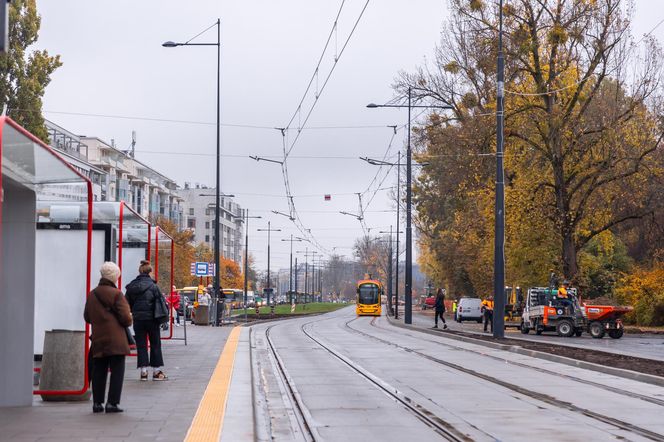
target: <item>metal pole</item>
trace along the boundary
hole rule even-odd
[[[304,290],[305,298],[305,303],[307,303],[308,297],[308,248],[306,248],[305,251],[305,292]]]
[[[270,241],[271,223],[272,222],[268,221],[268,251],[267,272],[267,288],[270,289],[271,287],[270,276],[271,278],[270,271]],[[270,306],[270,290],[268,290],[267,297],[267,305]]]
[[[388,276],[388,314],[391,309],[392,305],[392,301],[393,285],[392,287],[393,279],[393,258],[392,235],[392,225],[390,225],[390,229],[389,252],[389,258],[388,263],[389,267]]]
[[[412,161],[411,138],[411,88],[408,89],[408,122],[407,126],[408,132],[407,145],[406,198],[406,254],[405,258],[406,262],[405,287],[405,304],[404,321],[407,325],[412,323],[412,228],[411,224],[412,220]]]
[[[504,59],[502,38],[503,34],[503,0],[499,2],[499,25],[497,71],[497,117],[496,176],[495,207],[494,269],[494,303],[493,326],[493,338],[504,338],[504,322],[505,300],[504,292],[505,282],[505,262],[504,253],[505,231],[504,174],[503,156],[504,152],[504,141],[503,137],[504,125]]]
[[[294,286],[295,292],[295,299],[297,303],[297,299],[298,281],[298,270],[297,257],[295,257],[295,272],[294,270],[295,282]]]
[[[248,231],[249,213],[249,209],[245,209],[245,248],[244,271],[244,315],[245,323],[247,323],[247,318],[248,288]]]
[[[293,236],[291,233],[290,238],[290,261],[289,282],[289,292],[290,296],[289,303],[292,304],[293,302],[293,249],[292,251],[293,245]]]
[[[395,277],[395,293],[394,316],[395,320],[398,319],[398,314],[399,278],[399,256],[400,252],[399,243],[400,245],[399,235],[400,227],[399,229],[400,221],[400,179],[401,153],[399,150],[398,157],[398,161],[397,174],[398,178],[397,185],[397,195],[396,228],[396,255],[395,270],[396,268]]]
[[[214,291],[216,299],[220,299],[220,208],[220,188],[221,184],[220,175],[220,162],[221,158],[220,147],[220,18],[217,21],[217,96],[216,119],[216,191],[215,214],[215,223],[214,260],[215,264],[214,287]],[[216,302],[215,303],[215,325],[218,325],[217,321]]]

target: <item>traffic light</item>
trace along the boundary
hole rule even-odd
[[[8,35],[9,21],[9,9],[11,0],[0,0],[0,53],[5,53],[9,48],[9,39]]]

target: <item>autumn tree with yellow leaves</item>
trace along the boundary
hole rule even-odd
[[[604,280],[610,292],[630,266],[630,260],[601,254],[602,246],[611,243],[626,253],[652,227],[664,204],[662,181],[664,124],[662,118],[662,50],[658,43],[647,35],[637,42],[631,37],[628,0],[510,0],[504,8],[506,75],[505,123],[506,229],[507,282],[525,286],[544,284],[551,269],[589,290]],[[414,186],[422,265],[432,277],[460,294],[484,295],[492,291],[493,211],[495,171],[495,124],[497,36],[498,14],[496,2],[479,0],[449,0],[450,17],[432,62],[413,73],[402,73],[394,87],[402,94],[410,87],[417,102],[451,105],[450,113],[432,114],[414,131],[418,159],[427,161]],[[652,249],[650,256],[640,258],[652,266]]]

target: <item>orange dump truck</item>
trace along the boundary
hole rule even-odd
[[[589,305],[583,304],[584,314],[588,323],[587,328],[589,334],[594,338],[601,339],[607,332],[612,339],[618,339],[622,337],[624,332],[624,328],[621,317],[634,309],[630,306],[616,306],[594,305]]]

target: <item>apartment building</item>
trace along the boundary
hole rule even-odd
[[[184,228],[183,219],[182,198],[177,194],[178,183],[134,158],[131,152],[121,150],[97,137],[79,136],[47,120],[46,125],[49,132],[50,144],[56,150],[73,166],[91,178],[93,185],[94,198],[98,201],[124,201],[133,209],[146,219],[160,215],[170,219],[180,228]]]
[[[184,189],[180,189],[178,193],[182,200],[184,227],[190,229],[194,234],[194,242],[199,243],[204,243],[213,249],[215,238],[215,206],[216,190],[203,185],[185,183]],[[220,199],[220,238],[220,249],[222,256],[232,260],[241,265],[243,261],[244,237],[244,210],[230,197],[223,195]]]

